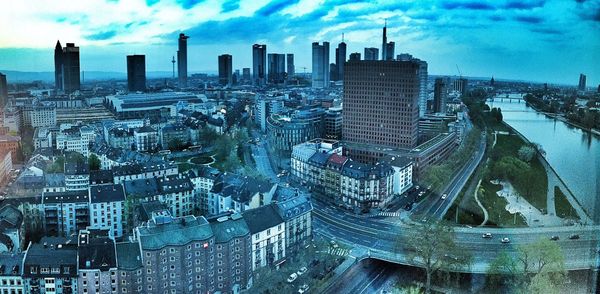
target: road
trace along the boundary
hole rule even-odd
[[[276,174],[271,165],[267,151],[265,146],[264,139],[259,135],[253,134],[255,138],[259,138],[259,142],[255,144],[251,144],[252,155],[256,164],[256,167],[259,173],[272,180],[279,183],[279,179]]]
[[[466,272],[479,273],[485,273],[490,262],[495,259],[498,253],[504,251],[516,255],[519,245],[530,244],[540,239],[555,236],[560,238],[557,242],[565,254],[566,268],[570,270],[587,269],[597,266],[598,254],[597,250],[600,237],[600,227],[596,226],[578,227],[573,227],[519,228],[455,228],[455,240],[458,246],[467,250],[473,255],[474,262],[470,269],[462,269]],[[418,233],[416,225],[408,223],[392,222],[385,218],[369,217],[352,214],[338,208],[329,206],[317,201],[313,201],[313,227],[315,232],[368,253],[373,257],[402,264],[411,265],[411,261],[407,259],[408,252],[402,245],[402,241]],[[489,232],[494,236],[489,239],[482,238],[483,234]],[[499,242],[504,237],[510,238],[510,243],[506,244]],[[577,233],[580,238],[574,241],[568,238]],[[367,256],[354,256],[361,259]]]
[[[347,293],[358,294],[376,293],[385,288],[392,288],[393,284],[397,281],[398,273],[402,270],[402,266],[392,264],[376,260],[364,260],[357,263],[326,289],[324,293],[338,294],[343,294]],[[409,273],[401,273],[405,278],[412,275]],[[413,277],[415,274],[413,270]]]
[[[482,132],[481,139],[478,148],[474,153],[470,160],[464,165],[446,188],[443,194],[447,194],[446,199],[442,199],[442,195],[437,195],[433,193],[417,207],[414,214],[423,215],[423,218],[441,220],[456,199],[464,186],[483,158],[485,152],[486,142],[486,137],[485,132]]]

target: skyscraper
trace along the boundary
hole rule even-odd
[[[388,49],[387,42],[387,19],[384,25],[383,30],[381,52],[381,60],[387,60],[387,47]]]
[[[582,73],[581,75],[580,73],[578,88],[581,91],[585,91],[586,89],[586,75]]]
[[[364,60],[378,60],[379,53],[379,49],[377,48],[372,47],[370,48],[364,48]]]
[[[0,110],[2,110],[6,104],[8,100],[8,87],[7,82],[6,75],[0,73]]]
[[[55,90],[58,91],[62,91],[63,89],[62,62],[63,64],[62,57],[63,50],[59,40],[57,40],[54,53],[55,71]]]
[[[321,46],[318,42],[312,43],[312,88],[328,88],[330,82],[329,59],[329,42],[324,42]]]
[[[342,41],[338,46],[336,50],[336,59],[337,75],[336,80],[341,81],[343,81],[344,77],[344,64],[347,60],[346,56],[347,52],[347,47],[346,43],[345,43],[342,38]]]
[[[285,54],[279,54],[273,53],[268,55],[268,82],[274,84],[282,84],[285,80],[285,58],[286,58]]]
[[[253,74],[252,81],[253,85],[258,86],[264,85],[265,81],[267,52],[267,46],[263,44],[254,44],[252,48],[253,56],[253,71],[252,76]]]
[[[62,47],[58,40],[55,49],[55,86],[57,91],[63,91],[68,94],[80,89],[80,71],[79,48],[74,45],[74,43],[67,43],[65,48]]]
[[[461,93],[461,95],[465,95],[467,93],[468,89],[468,80],[465,78],[461,77],[458,79],[454,80],[453,85],[453,90]]]
[[[395,42],[388,42],[386,46],[386,56],[385,60],[392,60],[394,59],[395,51]]]
[[[188,87],[187,79],[188,75],[187,66],[187,40],[189,37],[182,33],[180,33],[178,41],[178,50],[177,55],[178,71],[179,87]]]
[[[223,54],[218,56],[218,66],[219,84],[225,86],[232,86],[233,84],[233,74],[232,59],[232,55],[227,54]]]
[[[446,113],[446,104],[448,92],[447,86],[447,78],[435,78],[434,90],[433,113]]]
[[[427,90],[428,80],[428,66],[427,62],[414,57],[410,54],[406,53],[401,53],[395,58],[399,61],[414,61],[419,63],[419,79],[420,83],[419,96],[419,116],[424,117],[427,111],[428,89]]]
[[[356,53],[351,53],[349,56],[349,60],[355,60],[353,61],[360,60],[361,60],[361,54],[358,52],[354,52]]]
[[[246,83],[251,81],[251,79],[250,68],[243,68],[242,71],[242,80]]]
[[[295,76],[295,71],[294,58],[294,54],[287,54],[287,78],[290,79]]]
[[[145,59],[145,55],[127,55],[127,70],[128,90],[131,92],[142,91],[142,92],[146,90],[146,76]]]
[[[419,113],[418,101],[419,97],[419,63],[414,61],[359,61],[351,60],[346,63],[343,97],[344,104],[343,111],[343,138],[350,144],[385,146],[394,148],[414,148],[417,144]]]

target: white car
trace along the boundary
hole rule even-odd
[[[307,284],[303,284],[303,285],[299,287],[298,293],[304,293],[308,291],[309,290],[309,286]]]
[[[447,194],[443,194],[441,198],[443,200],[445,200],[447,198]]]
[[[505,237],[501,239],[501,242],[504,243],[510,243],[510,239],[506,237]]]
[[[307,272],[307,268],[305,267],[300,268],[297,272],[296,272],[298,276],[299,276]]]
[[[287,280],[288,283],[292,283],[294,281],[298,278],[298,275],[296,273],[292,273],[292,275],[291,273]]]

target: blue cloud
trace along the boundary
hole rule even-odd
[[[447,1],[442,3],[442,7],[445,9],[450,10],[458,9],[479,10],[494,10],[497,8],[496,7],[484,2],[479,2],[475,1],[465,2]]]
[[[507,19],[506,18],[502,16],[498,15],[493,15],[489,17],[489,19],[495,22],[503,21]]]
[[[239,9],[240,5],[239,0],[230,0],[223,2],[223,3],[221,7],[221,12],[224,13],[230,12],[235,10]]]
[[[105,31],[97,33],[86,35],[85,38],[89,40],[99,41],[100,40],[107,40],[113,38],[118,33],[114,30],[108,30],[110,31]]]
[[[517,16],[513,18],[518,21],[523,23],[538,24],[543,22],[544,20],[543,18],[535,16]]]
[[[159,0],[146,0],[146,5],[148,6],[152,6],[158,3],[159,2],[161,1]]]
[[[186,9],[190,9],[194,7],[196,5],[202,2],[204,2],[204,0],[176,0],[176,1],[182,8]]]
[[[507,9],[508,9],[529,10],[534,8],[543,7],[545,4],[545,0],[537,0],[533,1],[510,1],[506,3],[503,7]]]
[[[261,16],[269,16],[284,9],[285,8],[294,4],[298,4],[299,0],[275,0],[266,5],[259,9],[256,13],[257,14]]]

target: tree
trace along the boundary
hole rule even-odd
[[[563,253],[557,243],[546,239],[540,239],[534,243],[523,245],[518,248],[516,256],[512,256],[503,250],[490,264],[487,272],[493,281],[501,281],[504,285],[508,285],[514,287],[516,292],[538,293],[559,293],[550,289],[556,289],[565,282],[566,277],[566,273],[564,265],[565,261]]]
[[[529,162],[533,159],[533,157],[535,154],[535,149],[531,146],[527,145],[523,145],[518,151],[518,156],[522,161]]]
[[[90,170],[100,170],[101,166],[101,162],[99,158],[94,154],[91,154],[88,159],[89,169]]]
[[[426,275],[426,293],[430,293],[431,289],[431,280],[433,275],[439,272],[454,270],[467,267],[471,264],[471,256],[464,248],[460,248],[454,241],[455,235],[452,227],[438,221],[429,221],[417,226],[416,230],[414,235],[408,236],[406,240],[399,239],[397,245],[402,246],[404,245],[409,252],[409,259],[416,265],[425,269]]]

